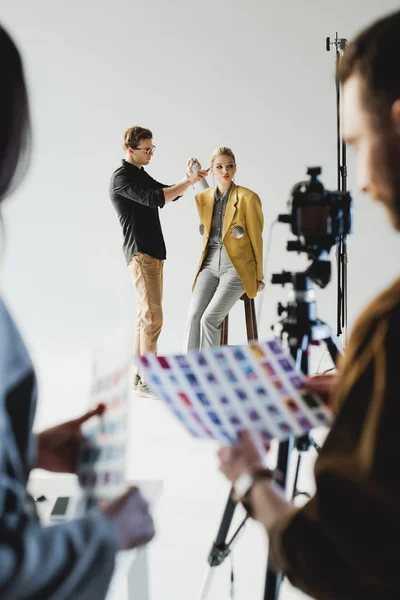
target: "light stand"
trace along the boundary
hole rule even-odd
[[[343,140],[341,126],[341,87],[337,76],[339,61],[347,45],[347,40],[344,38],[338,38],[338,32],[332,41],[330,37],[326,37],[326,50],[330,51],[331,47],[335,47],[336,53],[336,97],[337,119],[337,179],[338,191],[347,191],[347,164],[346,145]],[[347,244],[347,235],[342,235],[336,247],[337,273],[337,336],[342,336],[342,346],[345,347],[347,343],[347,268],[348,261]]]

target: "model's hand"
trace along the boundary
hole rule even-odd
[[[104,405],[101,404],[94,409],[87,412],[79,418],[75,419],[45,430],[38,435],[38,457],[36,467],[50,471],[66,473],[76,473],[78,466],[83,438],[82,429],[82,425],[87,421],[93,417],[102,415],[105,409]]]
[[[246,472],[250,472],[264,466],[264,461],[266,453],[264,448],[256,437],[248,431],[243,431],[240,435],[240,440],[236,445],[229,447],[222,447],[218,452],[218,456],[220,460],[219,468],[232,483],[241,475]]]
[[[308,390],[313,393],[317,394],[323,401],[323,402],[329,406],[331,405],[331,398],[337,382],[337,373],[326,374],[316,375],[307,379],[306,384]]]
[[[154,523],[149,512],[149,506],[138,488],[132,487],[121,496],[101,509],[112,526],[118,542],[119,549],[131,549],[148,543],[155,535]]]
[[[262,291],[265,287],[265,285],[264,281],[257,281],[257,292],[258,292]]]

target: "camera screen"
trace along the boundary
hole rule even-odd
[[[69,503],[69,497],[58,497],[55,503],[51,512],[51,516],[54,517],[64,516],[66,514],[68,505]]]
[[[326,206],[310,205],[312,206],[299,206],[296,211],[297,221],[297,235],[332,235],[330,208]]]

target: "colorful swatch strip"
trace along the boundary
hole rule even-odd
[[[93,373],[88,405],[91,407],[101,403],[105,404],[106,410],[102,417],[95,417],[84,425],[84,437],[78,473],[80,484],[84,490],[86,505],[84,510],[88,510],[105,500],[112,500],[122,493],[126,488],[126,481],[125,477],[129,428],[129,412],[131,396],[132,376],[131,361],[125,358],[129,355],[130,347],[122,346],[116,352],[99,350],[96,354],[93,366]]]
[[[275,339],[264,343],[254,342],[244,346],[227,346],[211,348],[200,352],[191,350],[187,355],[159,356],[152,354],[137,358],[138,366],[146,372],[146,379],[156,395],[163,400],[177,418],[193,437],[216,440],[223,443],[231,444],[235,442],[239,431],[246,429],[257,432],[266,443],[273,439],[284,440],[292,435],[299,437],[317,427],[330,425],[332,416],[328,408],[316,397],[306,392],[304,375],[297,371],[293,358],[282,348],[280,340]]]

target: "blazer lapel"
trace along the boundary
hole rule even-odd
[[[227,204],[225,214],[223,225],[222,240],[227,233],[235,213],[238,200],[238,193],[237,186],[232,182],[232,187]]]
[[[215,192],[215,187],[213,187],[208,189],[204,196],[202,210],[203,208],[203,219],[202,219],[206,234],[206,239],[208,239],[210,232],[213,213]]]

